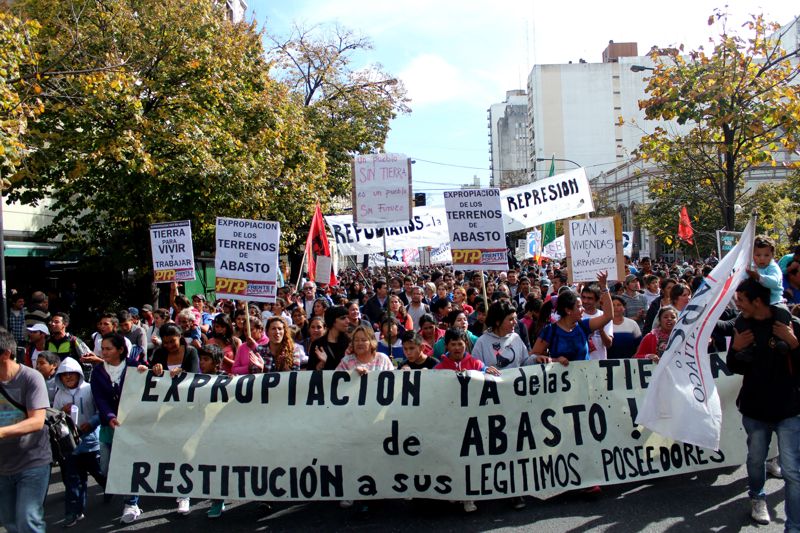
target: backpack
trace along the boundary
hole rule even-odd
[[[66,459],[67,456],[71,455],[80,443],[80,434],[76,425],[71,416],[60,410],[49,407],[45,409],[45,422],[44,424],[47,429],[50,443],[53,462],[59,463]],[[15,407],[27,415],[27,410],[20,404],[13,399],[7,392],[4,387],[0,386],[0,393]]]

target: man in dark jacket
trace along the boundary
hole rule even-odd
[[[375,295],[368,300],[364,305],[361,313],[366,316],[376,329],[388,305],[388,288],[387,283],[384,279],[379,279],[374,284]]]
[[[800,321],[796,319],[789,325],[775,321],[770,306],[770,290],[749,277],[736,288],[736,301],[741,313],[727,358],[728,367],[734,372],[743,375],[742,386],[737,401],[747,436],[748,453],[747,460],[748,483],[752,518],[760,524],[768,524],[770,520],[764,489],[766,474],[765,463],[773,431],[777,433],[781,467],[785,481],[786,531],[800,531],[800,389]],[[782,353],[774,347],[779,340],[788,344],[790,351]]]

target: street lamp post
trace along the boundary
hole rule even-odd
[[[578,163],[569,159],[551,158],[536,158],[536,162],[540,162],[552,161],[567,162],[571,163],[580,169],[583,166]]]
[[[635,65],[635,64],[630,66],[630,70],[633,72],[654,71],[655,69],[656,68],[640,65]]]

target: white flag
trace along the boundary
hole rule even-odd
[[[718,393],[711,374],[707,348],[714,326],[733,295],[737,286],[747,275],[745,271],[752,261],[755,220],[751,218],[737,245],[724,257],[707,277],[680,315],[663,354],[654,372],[638,415],[636,422],[668,438],[715,450],[719,448],[722,415]]]

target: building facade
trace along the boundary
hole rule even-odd
[[[507,91],[505,101],[491,105],[487,112],[488,116],[490,167],[490,186],[502,188],[517,186],[530,181],[528,146],[528,99],[525,90]]]

